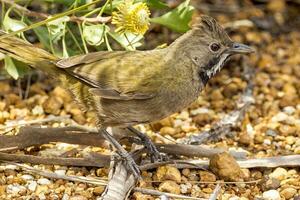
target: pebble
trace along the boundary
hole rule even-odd
[[[104,186],[98,186],[94,188],[93,193],[94,194],[98,196],[102,194],[105,188]]]
[[[15,185],[8,185],[6,188],[6,192],[9,193],[15,194],[18,193],[23,190],[27,190],[26,189],[25,187],[18,184],[13,184]]]
[[[288,107],[284,107],[283,110],[286,114],[291,115],[295,113],[296,109],[292,106],[286,106]]]
[[[280,181],[278,179],[274,178],[270,178],[266,176],[266,178],[265,176],[262,180],[261,187],[263,191],[271,190],[272,189],[276,189],[280,187]]]
[[[21,178],[27,181],[29,180],[33,180],[35,178],[31,175],[25,174],[26,175],[22,175]]]
[[[175,129],[171,127],[162,127],[160,130],[160,134],[164,136],[165,135],[170,135],[171,136],[177,133],[176,129]]]
[[[287,170],[283,168],[279,167],[277,168],[270,174],[269,175],[270,178],[275,178],[281,181],[282,180],[288,175]]]
[[[207,171],[201,171],[199,172],[200,178],[200,180],[204,182],[215,182],[216,180],[216,176],[214,174]]]
[[[297,190],[293,188],[286,188],[284,189],[280,192],[281,196],[285,197],[285,199],[289,199],[294,197],[297,193]]]
[[[45,178],[40,178],[42,179],[38,179],[37,183],[41,185],[47,185],[51,184],[51,181],[50,180]]]
[[[180,184],[180,190],[182,194],[186,194],[191,192],[192,186],[192,184],[188,182],[185,184]]]
[[[240,168],[240,167],[234,158],[229,153],[225,152],[217,154],[216,154],[212,156],[209,163],[209,167],[212,171],[214,173],[218,175],[218,176],[226,181],[242,181],[243,179],[243,173]]]
[[[157,169],[157,173],[156,174],[159,181],[170,180],[172,180],[178,183],[182,182],[181,181],[181,175],[179,170],[175,167],[166,165],[167,166],[161,166]]]
[[[65,175],[66,174],[66,170],[65,169],[61,169],[59,170],[55,170],[54,173],[56,173],[58,175]]]
[[[158,189],[163,192],[167,192],[175,194],[180,194],[180,187],[177,183],[173,181],[168,180],[166,181],[165,181],[160,184]]]
[[[239,143],[246,145],[250,145],[252,140],[252,139],[249,135],[248,133],[242,132],[239,136]]]
[[[68,194],[64,193],[64,196],[63,194],[62,200],[69,200],[69,198],[70,198]]]
[[[263,199],[266,200],[279,200],[281,199],[280,196],[279,192],[276,190],[267,190],[269,191],[265,191],[263,194]]]
[[[27,188],[31,191],[35,191],[37,187],[37,182],[35,181],[30,181],[27,186]]]

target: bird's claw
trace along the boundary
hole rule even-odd
[[[143,141],[145,142],[144,144],[148,151],[150,155],[150,159],[152,163],[154,162],[167,161],[169,160],[168,156],[166,154],[159,152],[154,144],[149,140],[147,141]]]
[[[129,153],[120,153],[118,154],[120,158],[120,159],[125,161],[126,163],[126,167],[128,171],[132,171],[131,172],[134,176],[136,178],[139,180],[142,179],[141,174],[141,172],[138,165],[136,163],[132,157]]]

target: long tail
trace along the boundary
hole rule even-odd
[[[40,69],[42,71],[49,73],[50,75],[54,75],[60,72],[60,69],[55,66],[54,62],[58,60],[58,58],[44,50],[16,37],[11,36],[13,37],[8,37],[0,40],[0,52],[9,56],[10,56],[15,59],[25,63],[33,67],[34,68]],[[6,33],[0,30],[0,35],[4,35]]]

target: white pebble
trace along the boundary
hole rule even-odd
[[[276,190],[268,190],[270,191],[265,191],[263,194],[263,199],[266,200],[280,200],[280,195],[278,191]]]
[[[15,194],[21,191],[22,190],[26,190],[26,188],[25,187],[18,184],[13,184],[15,185],[8,185],[6,189],[7,194],[8,193],[12,193]]]
[[[35,178],[33,176],[26,174],[24,175],[22,175],[21,178],[27,181],[29,180],[33,180]]]
[[[234,197],[231,197],[227,200],[240,200],[240,198],[236,196],[232,196]]]
[[[44,193],[40,193],[38,196],[40,200],[46,200],[46,197]]]
[[[270,178],[275,178],[279,180],[283,180],[288,174],[286,169],[279,167],[277,168],[270,174],[269,175]]]
[[[36,190],[37,186],[37,182],[35,181],[30,181],[28,185],[27,186],[28,189],[34,192]]]
[[[66,170],[62,169],[58,170],[53,171],[58,175],[65,175],[66,174]]]
[[[272,117],[271,121],[274,122],[281,122],[287,120],[288,116],[286,113],[280,112],[279,113]]]
[[[65,193],[64,194],[62,198],[62,200],[69,200],[69,195]]]
[[[291,106],[286,106],[288,107],[284,107],[283,111],[287,114],[290,115],[294,114],[296,110],[295,108]]]
[[[42,179],[38,179],[37,183],[41,185],[47,185],[51,184],[51,181],[45,178],[40,178]]]
[[[263,144],[267,145],[271,145],[271,140],[269,139],[264,139]]]

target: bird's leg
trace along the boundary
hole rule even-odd
[[[141,179],[140,171],[138,166],[132,157],[118,142],[111,134],[106,131],[106,129],[102,128],[101,127],[100,131],[103,135],[105,139],[109,141],[117,151],[118,155],[127,162],[128,169],[129,168],[132,172],[133,174],[136,178]]]
[[[139,131],[131,126],[127,127],[127,129],[133,133],[140,138],[140,139],[142,143],[146,148],[148,151],[150,155],[151,162],[160,161],[168,160],[168,157],[164,154],[158,151],[156,147],[151,140],[151,139],[144,134]]]

